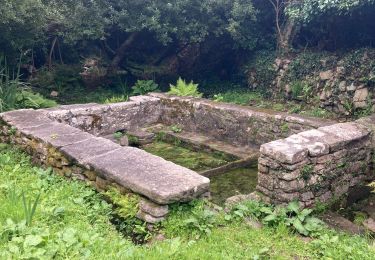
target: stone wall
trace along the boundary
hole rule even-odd
[[[275,141],[262,145],[260,150],[261,154],[259,161],[259,171],[257,191],[264,195],[267,200],[276,203],[285,203],[298,199],[304,206],[308,207],[320,202],[325,203],[335,198],[339,198],[349,191],[350,187],[375,179],[372,167],[373,157],[373,147],[371,129],[360,122],[350,123],[341,123],[312,130],[293,135],[285,139]]]
[[[201,99],[181,97],[173,97],[163,94],[152,94],[152,96],[160,98],[162,107],[162,113],[159,121],[168,125],[180,125],[184,130],[201,133],[232,144],[242,146],[259,145],[282,138],[284,138],[293,134],[323,126],[334,124],[333,121],[302,116],[268,110],[230,104],[216,102],[205,99]]]
[[[108,135],[121,130],[131,130],[153,124],[159,121],[162,110],[160,104],[159,99],[151,97],[141,96],[131,97],[128,102],[101,105],[93,103],[89,104],[82,104],[62,106],[55,108],[45,110],[47,114],[50,118],[59,122],[67,124],[98,136]]]
[[[375,49],[371,48],[350,51],[345,53],[325,52],[327,53],[307,51],[292,54],[288,57],[275,58],[273,64],[269,64],[265,67],[259,68],[255,67],[249,70],[248,80],[249,88],[256,90],[261,86],[267,91],[271,89],[275,99],[281,96],[291,100],[296,99],[300,101],[319,106],[342,117],[351,117],[360,114],[368,114],[375,111]],[[272,83],[264,79],[272,78]],[[268,70],[267,77],[263,74]],[[303,85],[307,89],[300,89]],[[301,86],[297,88],[297,83]]]

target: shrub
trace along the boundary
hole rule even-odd
[[[17,93],[16,98],[16,104],[15,108],[19,109],[24,108],[31,108],[36,109],[43,108],[47,108],[56,106],[57,104],[55,101],[44,98],[43,96],[38,93],[33,93],[27,90],[22,90],[21,92]]]
[[[158,91],[159,87],[153,80],[138,80],[134,86],[132,88],[134,96],[135,95],[144,95],[150,92]]]
[[[190,83],[188,83],[180,77],[178,80],[176,85],[175,86],[171,84],[170,85],[170,90],[168,93],[168,94],[180,96],[200,97],[202,97],[203,94],[198,91],[198,84],[194,84],[192,80]]]
[[[2,56],[0,56],[0,112],[4,112],[5,111],[14,109],[16,105],[17,97],[17,90],[24,85],[19,79],[19,72],[15,77],[11,77],[9,69],[7,65],[6,59]]]

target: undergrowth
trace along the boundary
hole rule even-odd
[[[49,170],[45,170],[32,165],[28,156],[18,150],[7,145],[0,145],[0,259],[7,259],[362,259],[373,259],[375,254],[373,242],[365,237],[347,235],[328,230],[319,223],[319,228],[312,233],[313,239],[310,243],[300,240],[298,233],[299,229],[294,222],[298,218],[306,229],[307,218],[313,218],[313,212],[302,211],[293,204],[286,209],[278,208],[254,202],[245,203],[227,211],[202,200],[194,201],[190,203],[172,205],[169,218],[155,227],[156,232],[164,233],[166,240],[141,246],[137,246],[131,243],[131,238],[120,234],[111,222],[114,214],[118,214],[125,218],[133,219],[136,210],[134,198],[125,197],[113,191],[107,193],[118,206],[114,207],[99,194],[82,182],[64,179],[54,174]],[[263,223],[264,227],[259,230],[246,224],[251,218]]]

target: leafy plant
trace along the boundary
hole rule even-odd
[[[150,92],[154,92],[159,90],[159,86],[152,80],[138,80],[132,88],[134,96],[135,95],[144,95]]]
[[[16,98],[16,108],[32,108],[36,109],[43,108],[48,108],[56,106],[57,104],[55,101],[47,99],[42,96],[38,93],[33,93],[29,91],[25,90],[21,90],[23,91],[17,93]]]
[[[107,104],[115,103],[124,102],[128,101],[129,97],[126,95],[120,95],[118,96],[113,96],[106,99],[105,99],[104,103]]]
[[[216,102],[220,102],[224,101],[224,97],[220,92],[219,94],[215,94],[213,98],[214,101]]]
[[[20,82],[19,76],[20,78],[19,72],[14,76],[12,77],[5,58],[4,57],[0,55],[0,112],[1,112],[14,109],[16,107],[17,99],[17,92],[19,88],[24,86],[24,84]]]
[[[113,135],[113,137],[117,140],[121,139],[124,135],[122,132],[115,132]]]
[[[175,133],[181,133],[182,132],[182,128],[181,127],[177,125],[173,125],[172,127],[171,125],[171,131]]]
[[[177,81],[177,84],[175,85],[170,84],[170,90],[168,93],[168,94],[180,96],[200,97],[202,97],[203,94],[198,91],[198,84],[194,84],[192,80],[190,83],[188,83],[180,77]]]
[[[207,235],[211,233],[211,229],[214,227],[215,219],[215,215],[213,211],[209,210],[206,209],[201,212],[193,214],[190,218],[184,221],[184,225],[188,228],[196,231],[197,236],[198,238],[200,234],[205,234]]]
[[[299,202],[295,201],[288,204],[287,208],[276,207],[273,211],[269,208],[265,207],[260,210],[266,215],[263,219],[263,223],[271,226],[276,224],[283,223],[295,229],[299,233],[306,236],[312,235],[322,229],[324,224],[321,220],[311,216],[311,213],[314,211],[311,209],[305,209],[301,210],[300,207]]]
[[[25,193],[23,191],[22,195],[22,199],[24,210],[25,218],[27,227],[28,226],[30,226],[33,218],[35,214],[36,209],[39,202],[40,197],[41,193],[39,193],[34,201],[30,200],[29,200],[25,197]]]

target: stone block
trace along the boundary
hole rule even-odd
[[[155,217],[140,210],[139,210],[136,216],[138,218],[148,223],[155,224],[156,224],[165,220],[165,218],[163,217],[157,218],[159,217]]]
[[[136,148],[128,147],[122,147],[120,149],[89,158],[86,162],[96,171],[100,173],[108,179],[113,180],[122,186],[131,190],[136,193],[140,194],[159,204],[169,204],[175,202],[189,201],[198,197],[209,190],[209,179],[202,176],[193,171],[175,164]]]
[[[160,205],[148,200],[142,199],[141,199],[139,203],[139,209],[145,213],[157,218],[163,217],[167,215],[169,210],[168,209],[168,205]]]
[[[284,140],[278,140],[262,145],[260,149],[261,154],[265,155],[274,159],[282,163],[295,164],[302,161],[307,158],[308,153],[308,149],[302,145],[290,143]]]
[[[299,169],[298,169],[296,170],[295,170],[291,172],[281,172],[281,171],[276,174],[278,175],[276,175],[279,179],[287,181],[292,181],[297,179],[301,177],[301,173]]]

